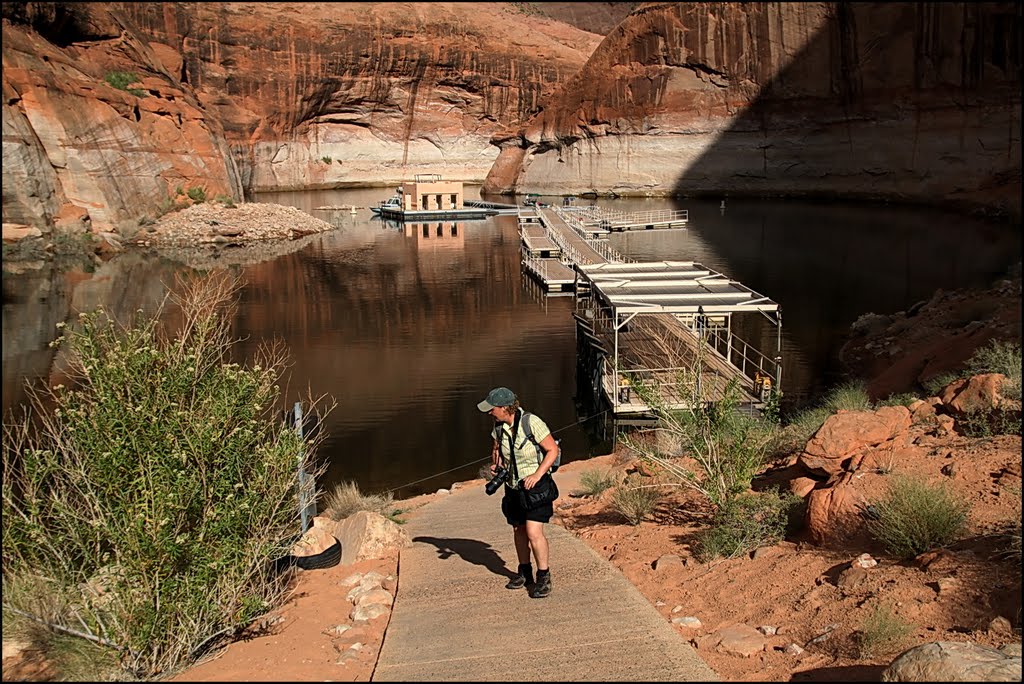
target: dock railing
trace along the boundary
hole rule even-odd
[[[561,207],[552,207],[553,211],[592,249],[610,263],[625,263],[632,260],[628,260],[615,250],[607,240],[591,237],[580,220],[575,214],[579,212],[564,211]],[[548,230],[552,233],[558,232],[549,226]]]
[[[778,360],[764,354],[750,344],[735,335],[730,335],[726,329],[713,327],[704,331],[704,339],[711,347],[732,365],[738,368],[747,377],[754,381],[760,375],[767,375],[774,380],[778,378],[780,369]]]

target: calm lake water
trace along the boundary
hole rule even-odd
[[[231,267],[246,280],[234,326],[240,358],[250,358],[260,341],[278,339],[287,344],[294,360],[284,398],[290,403],[311,395],[331,394],[338,404],[323,424],[328,436],[318,456],[330,464],[321,486],[352,479],[367,493],[396,488],[400,497],[433,490],[474,476],[489,454],[489,418],[475,408],[492,386],[507,385],[557,433],[567,462],[609,451],[614,426],[584,399],[588,393],[578,388],[572,297],[544,297],[521,271],[518,232],[514,215],[475,221],[399,225],[380,222],[365,208],[390,195],[390,189],[263,193],[255,200],[292,205],[333,223],[337,229],[309,239],[298,250],[254,264]],[[893,313],[931,296],[935,290],[987,284],[1019,259],[1020,231],[931,210],[855,205],[729,200],[723,211],[718,200],[602,199],[597,204],[623,210],[688,209],[688,229],[617,234],[610,239],[620,254],[639,260],[693,260],[719,271],[782,304],[783,313],[784,390],[789,401],[816,394],[841,380],[837,354],[851,323],[864,312]],[[177,274],[191,268],[165,256],[132,253],[108,261],[89,278],[40,270],[4,276],[3,345],[4,412],[24,399],[23,381],[51,375],[55,361],[47,345],[56,335],[56,324],[102,303],[122,316],[138,309],[154,312]],[[750,333],[774,350],[775,327],[757,322]],[[316,208],[355,204],[357,214]]]

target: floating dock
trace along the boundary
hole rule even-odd
[[[761,410],[781,384],[781,307],[775,302],[723,274],[693,262],[671,261],[637,263],[622,258],[584,217],[607,216],[611,213],[583,212],[573,207],[539,207],[518,212],[524,269],[546,294],[575,294],[578,353],[596,397],[604,396],[614,415],[644,420],[653,415],[655,405],[688,411],[721,399],[734,387],[739,393],[739,407],[751,411]],[[774,354],[764,353],[735,335],[732,318],[751,314],[765,317],[778,327]],[[651,212],[641,220],[680,221],[680,212]]]
[[[482,219],[499,214],[496,210],[488,209],[471,208],[426,210],[406,210],[401,208],[381,207],[378,214],[383,218],[406,222],[441,220],[465,220]]]

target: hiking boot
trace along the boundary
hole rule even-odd
[[[542,575],[538,574],[537,580],[530,592],[530,598],[543,598],[548,596],[551,592],[552,588],[550,574],[546,573]]]
[[[532,566],[528,564],[521,564],[518,569],[518,574],[510,579],[506,586],[507,589],[517,590],[527,586],[533,584],[533,575]]]
[[[518,574],[509,580],[505,587],[508,589],[520,589],[526,586],[528,582],[526,577],[522,574]]]

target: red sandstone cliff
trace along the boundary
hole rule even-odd
[[[861,196],[916,201],[949,201],[986,205],[1020,216],[1021,5],[1011,3],[646,3],[612,31],[562,93],[515,134],[494,139],[503,149],[485,184],[485,190],[669,195],[711,193]]]
[[[572,3],[3,3],[4,104],[3,221],[46,227],[90,217],[99,229],[150,215],[180,186],[239,196],[244,191],[395,183],[418,171],[440,172],[451,178],[478,180],[487,174],[486,190],[669,195],[707,193],[859,196],[916,201],[960,201],[1020,214],[1020,84],[1021,6],[1014,3],[647,3],[636,9],[603,40],[550,17],[608,27],[633,3],[598,3],[596,16],[580,15]],[[118,90],[104,80],[115,71],[138,73],[140,82]]]
[[[41,227],[90,215],[95,230],[150,215],[179,188],[205,186],[208,196],[264,190],[396,183],[419,171],[440,172],[453,179],[482,180],[499,150],[488,141],[498,132],[520,124],[537,111],[544,96],[577,71],[602,37],[507,3],[4,3],[4,221]],[[118,90],[104,81],[111,72],[138,73],[140,82]],[[627,10],[614,3],[601,3],[606,24]]]
[[[241,196],[242,189],[218,120],[207,115],[193,94],[160,66],[152,51],[118,15],[99,6],[4,3],[3,40],[3,221],[49,228],[55,223],[71,229],[109,229],[124,220],[153,212],[177,188],[204,187],[210,197],[220,193]],[[139,78],[128,90],[112,87],[105,78],[114,72],[138,74]]]
[[[118,3],[121,10],[146,34],[171,68],[194,87],[201,101],[221,120],[244,173],[248,190],[258,190],[396,183],[417,172],[439,172],[452,179],[482,181],[498,152],[489,139],[507,126],[517,126],[537,111],[544,96],[579,69],[602,37],[541,16],[523,13],[507,3]]]

